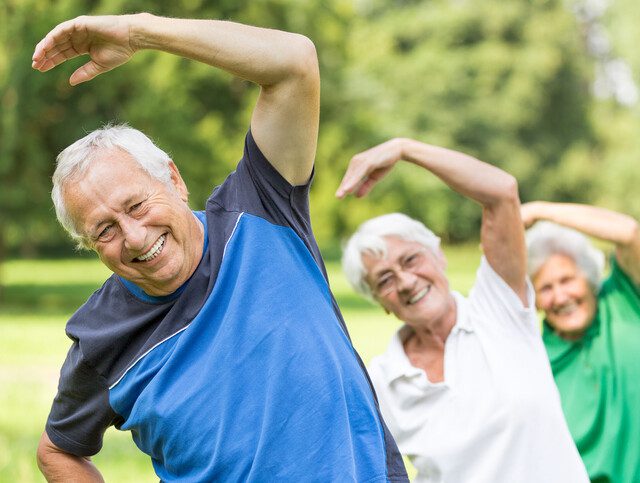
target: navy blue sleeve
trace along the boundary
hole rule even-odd
[[[215,190],[210,200],[229,211],[246,212],[260,217],[272,223],[284,226],[291,226],[297,233],[311,231],[309,220],[309,204],[308,199],[312,176],[305,185],[293,186],[273,167],[260,150],[249,131],[246,136],[243,156],[237,167],[235,172],[231,173],[225,182]]]
[[[304,185],[293,186],[275,169],[260,150],[249,131],[246,136],[243,157],[237,167],[235,172],[231,173],[224,183],[214,191],[208,202],[219,206],[228,211],[245,212],[258,216],[274,224],[291,227],[303,241],[327,278],[323,261],[312,231],[309,209],[309,193],[313,178],[313,173]]]
[[[103,436],[106,429],[116,421],[116,415],[109,406],[107,382],[97,372],[84,361],[78,343],[74,342],[61,369],[58,391],[53,403],[46,425],[46,433],[55,445],[64,451],[79,456],[90,456],[95,454],[101,449]]]

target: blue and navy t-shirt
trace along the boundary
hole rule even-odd
[[[156,472],[162,481],[407,481],[400,455],[379,414],[369,380],[347,334],[346,328],[328,285],[325,269],[311,230],[308,205],[309,184],[292,187],[263,156],[249,132],[242,161],[222,185],[215,189],[200,217],[206,228],[205,250],[197,270],[179,291],[167,297],[152,297],[114,274],[70,319],[66,330],[73,343],[61,372],[59,387],[45,430],[55,445],[72,454],[87,456],[99,452],[104,431],[111,425],[131,432],[136,445],[151,457]]]

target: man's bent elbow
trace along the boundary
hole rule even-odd
[[[74,455],[66,452],[56,446],[49,438],[45,430],[42,435],[37,449],[36,456],[37,464],[40,470],[48,482],[82,481],[85,482],[104,482],[101,474],[88,458]]]
[[[293,61],[291,67],[293,74],[312,84],[319,84],[320,76],[319,63],[316,49],[312,40],[305,36],[300,34],[292,34],[292,39],[295,43]]]
[[[45,477],[47,481],[51,481],[55,474],[55,452],[53,449],[52,444],[45,431],[39,442],[36,454],[36,459],[38,467],[41,472]]]

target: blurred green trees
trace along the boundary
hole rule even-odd
[[[84,61],[78,58],[42,75],[30,67],[34,44],[57,23],[80,14],[149,12],[169,16],[225,19],[304,33],[315,42],[321,63],[322,95],[321,127],[312,204],[314,225],[320,245],[330,252],[355,225],[370,215],[399,209],[423,220],[450,241],[476,237],[480,213],[475,205],[448,191],[439,181],[404,165],[364,200],[337,201],[333,194],[352,154],[394,136],[407,136],[465,151],[508,170],[519,178],[523,200],[542,199],[601,203],[640,216],[638,159],[640,147],[638,108],[600,99],[591,94],[596,60],[589,51],[583,23],[566,2],[555,0],[330,0],[304,3],[298,0],[183,0],[159,3],[146,0],[5,0],[0,5],[0,258],[4,252],[27,255],[72,249],[55,220],[49,197],[50,179],[56,154],[80,136],[108,121],[127,122],[147,133],[176,160],[190,189],[193,207],[201,207],[214,185],[221,182],[239,159],[257,89],[250,84],[203,65],[156,52],[140,52],[129,64],[72,89],[67,78]],[[640,70],[634,48],[639,38],[628,11],[640,12],[634,0],[618,0],[602,20],[612,34],[612,48]]]

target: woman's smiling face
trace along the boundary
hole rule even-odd
[[[452,308],[449,284],[444,272],[446,263],[442,254],[436,254],[418,242],[404,240],[397,237],[390,236],[385,238],[387,250],[387,257],[381,258],[364,253],[362,259],[367,274],[366,279],[376,299],[386,311],[394,313],[400,320],[417,327],[430,324],[445,317]]]
[[[562,337],[569,340],[575,340],[580,338],[592,323],[596,310],[596,297],[585,275],[578,267],[571,257],[560,254],[551,255],[534,276],[533,283],[536,293],[536,304],[539,310],[544,310],[546,319],[550,326]]]

